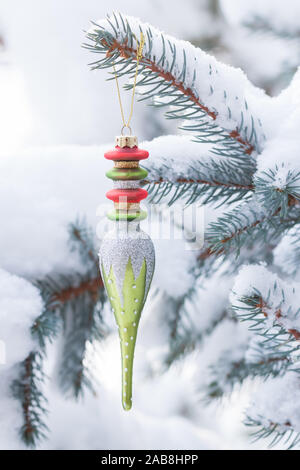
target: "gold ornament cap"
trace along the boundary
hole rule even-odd
[[[122,136],[117,136],[115,141],[116,145],[120,147],[121,148],[127,147],[132,148],[136,146],[138,146],[138,140],[136,136],[128,135],[127,136],[121,135]]]

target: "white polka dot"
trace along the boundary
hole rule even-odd
[[[136,325],[135,321],[133,324],[134,328]]]
[[[124,315],[125,312],[123,311],[121,311],[121,315]]]
[[[109,284],[112,284],[112,280],[110,278],[108,281]]]
[[[127,342],[125,342],[125,346],[128,346],[129,343]]]
[[[134,314],[137,315],[137,310],[134,310]]]
[[[112,300],[114,300],[114,298],[112,297],[109,298]]]
[[[135,283],[132,287],[135,289],[136,287]]]
[[[131,339],[131,342],[134,338],[132,335],[130,339]]]
[[[125,368],[125,372],[129,371],[128,370],[128,368]]]
[[[127,355],[125,357],[127,360],[129,356]]]
[[[124,332],[128,331],[127,330],[126,326],[124,329]]]
[[[133,300],[136,302],[134,303],[138,303],[138,299]]]
[[[127,385],[127,382],[125,380],[124,385]]]
[[[124,396],[126,397],[126,392],[124,392]]]

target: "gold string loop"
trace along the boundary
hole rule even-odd
[[[121,134],[123,137],[124,133],[124,129],[128,129],[129,130],[129,134],[131,137],[132,133],[132,130],[130,126],[128,125],[123,125],[123,126],[121,130]]]
[[[142,53],[145,42],[144,36],[142,32],[140,34],[140,41],[139,43],[135,35],[134,36],[136,40],[137,44],[136,67],[132,92],[131,103],[130,113],[127,122],[125,120],[123,107],[122,103],[120,89],[116,70],[114,62],[113,64],[113,68],[115,76],[116,83],[119,103],[120,107],[121,115],[123,126],[121,132],[122,136],[125,128],[129,130],[131,136],[132,134],[130,123],[133,115],[134,101],[138,71],[139,64],[142,57]]]

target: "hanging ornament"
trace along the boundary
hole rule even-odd
[[[105,153],[105,158],[114,161],[114,167],[105,174],[114,181],[114,189],[107,192],[106,197],[114,202],[114,210],[108,214],[108,218],[116,223],[114,228],[104,236],[100,250],[100,268],[105,288],[119,329],[122,363],[122,402],[124,410],[129,410],[132,405],[132,382],[134,353],[139,322],[150,286],[154,270],[155,258],[153,243],[148,235],[140,229],[140,221],[147,217],[147,213],[140,208],[140,201],[147,197],[147,191],[141,188],[139,182],[147,176],[147,171],[139,166],[139,161],[148,158],[148,152],[138,148],[137,138],[131,135],[130,122],[133,110],[133,102],[138,66],[144,41],[142,34],[138,49],[136,72],[134,82],[130,116],[127,123],[125,123],[116,71],[115,72],[119,100],[123,122],[122,135],[116,138],[116,145],[115,149]],[[128,128],[130,133],[127,137],[123,135],[124,128]]]

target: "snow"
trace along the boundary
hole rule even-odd
[[[5,149],[8,151],[12,148],[17,147],[19,142],[24,141],[27,135],[32,129],[32,117],[30,108],[24,85],[23,78],[21,72],[15,67],[10,66],[7,58],[3,57],[0,49],[0,97],[1,109],[6,111],[0,113],[1,143],[1,149]]]
[[[242,360],[246,352],[248,341],[251,336],[245,324],[235,322],[228,318],[217,325],[209,336],[205,338],[201,352],[198,356],[199,361],[196,376],[196,382],[198,385],[201,396],[205,399],[205,388],[212,380],[216,380],[214,375],[213,377],[211,367],[217,364],[222,365],[218,378],[218,382],[224,390],[230,393],[231,389],[226,380],[226,375],[228,372],[228,364],[231,362],[238,362]]]
[[[209,279],[199,285],[199,290],[194,301],[197,307],[200,305],[200,308],[193,309],[191,305],[189,319],[193,326],[194,331],[203,332],[211,328],[212,324],[219,319],[229,306],[229,293],[234,279],[230,275],[224,276],[218,276],[216,275]]]
[[[11,367],[24,359],[29,352],[34,348],[34,343],[30,335],[30,329],[35,318],[42,312],[43,304],[38,289],[33,286],[27,281],[9,273],[1,269],[0,274],[0,339],[5,343],[6,357],[5,364],[0,365],[1,369]]]

